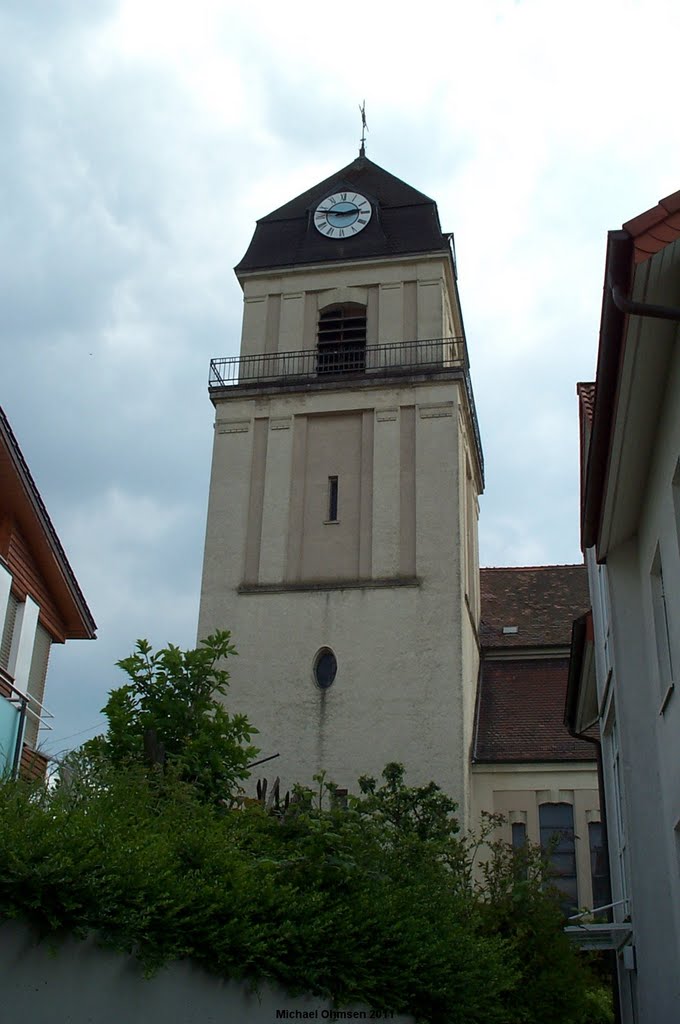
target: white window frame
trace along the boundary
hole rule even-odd
[[[649,574],[651,593],[654,636],[659,684],[659,695],[661,700],[660,713],[663,713],[674,688],[674,675],[667,602],[664,585],[663,568],[660,546],[657,542]]]

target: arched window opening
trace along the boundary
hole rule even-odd
[[[366,359],[366,307],[357,303],[347,303],[326,309],[320,313],[318,327],[318,352],[317,367],[318,373],[345,373],[365,370]]]

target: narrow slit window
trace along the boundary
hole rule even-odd
[[[526,824],[523,822],[514,822],[511,827],[512,829],[512,846],[514,851],[522,850],[526,845]]]
[[[327,479],[329,480],[328,495],[328,522],[338,522],[338,476],[331,476]]]
[[[528,876],[528,865],[527,830],[526,823],[522,822],[513,822],[511,826],[512,840],[512,848],[515,859],[513,864],[515,876],[518,880],[526,880]]]

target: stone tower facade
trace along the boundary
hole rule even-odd
[[[379,775],[387,761],[403,761],[412,785],[434,779],[458,800],[465,819],[470,809],[469,760],[478,669],[479,583],[477,523],[483,468],[451,238],[442,233],[435,203],[363,156],[258,222],[251,245],[236,271],[245,296],[240,356],[211,363],[210,397],[217,410],[198,636],[229,627],[240,655],[231,664],[230,708],[246,713],[258,729],[262,756],[280,754],[267,774],[280,776],[283,786],[309,782],[318,770],[352,791],[360,774]]]

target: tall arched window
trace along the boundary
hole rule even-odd
[[[562,906],[565,916],[573,912],[578,905],[574,823],[572,805],[564,803],[546,803],[539,806],[540,839],[542,848],[548,855],[553,884],[563,894]]]
[[[366,359],[366,307],[358,303],[345,303],[324,309],[319,316],[317,341],[318,352],[317,367],[318,373],[345,373],[365,370]]]

